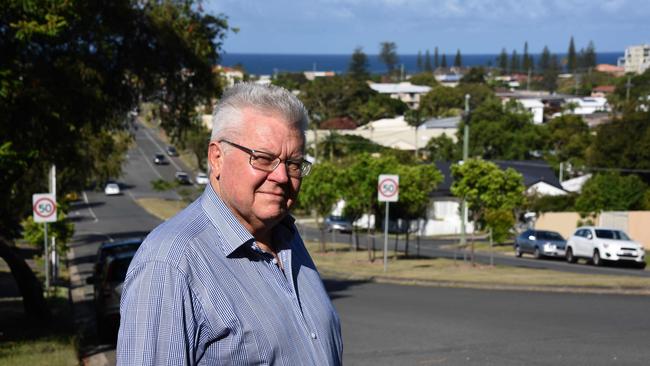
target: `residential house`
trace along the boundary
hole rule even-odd
[[[436,166],[443,176],[443,182],[430,194],[431,200],[424,225],[422,225],[422,235],[455,235],[461,232],[460,199],[452,195],[450,189],[453,183],[453,178],[451,174],[451,162],[435,162]],[[492,161],[502,169],[513,168],[521,174],[526,188],[526,194],[531,195],[535,194],[542,195],[562,195],[567,193],[562,187],[553,170],[546,162],[540,161]],[[471,233],[474,228],[472,222],[466,222],[466,232]]]
[[[428,93],[431,89],[431,87],[411,84],[410,82],[390,83],[373,83],[369,83],[370,88],[381,94],[388,94],[391,98],[400,100],[407,104],[412,109],[418,109],[421,96]]]
[[[304,75],[307,80],[312,81],[319,77],[332,77],[336,75],[337,74],[333,71],[304,71]]]
[[[544,122],[544,103],[539,99],[533,98],[528,99],[518,99],[517,101],[527,110],[532,114],[532,122],[536,124],[540,124]]]
[[[244,73],[239,69],[218,65],[212,70],[221,76],[225,83],[225,86],[228,87],[232,86],[236,83],[242,81],[244,78]]]
[[[595,71],[609,74],[613,76],[618,77],[623,76],[625,72],[625,68],[623,67],[606,64],[600,64],[595,67]]]

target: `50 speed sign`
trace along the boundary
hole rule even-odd
[[[56,199],[53,194],[45,193],[47,194],[33,194],[33,216],[34,222],[40,223],[47,222],[57,222],[57,208]]]
[[[399,175],[394,175],[383,174],[379,175],[378,182],[378,202],[397,202],[399,194]]]

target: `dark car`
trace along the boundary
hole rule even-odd
[[[174,157],[174,156],[178,156],[178,153],[175,147],[171,146],[167,146],[166,151],[168,155]]]
[[[528,229],[515,238],[514,247],[516,257],[520,257],[525,253],[532,254],[535,258],[552,257],[565,257],[566,241],[562,236],[562,235],[554,231],[538,230]]]
[[[158,165],[162,165],[167,163],[167,160],[163,154],[155,154],[153,160],[154,163]]]
[[[335,231],[348,233],[352,231],[353,227],[352,226],[352,222],[348,219],[342,216],[338,216],[330,215],[325,220],[325,226],[328,231]]]
[[[192,183],[190,178],[188,174],[182,171],[179,171],[175,173],[175,177],[178,183],[181,184],[185,185],[189,185]]]
[[[114,342],[116,338],[119,327],[119,309],[123,283],[130,263],[143,240],[142,238],[132,238],[116,242],[107,242],[101,244],[96,257],[93,275],[87,278],[86,283],[94,285],[94,297],[98,335],[104,340]]]

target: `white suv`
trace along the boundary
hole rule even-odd
[[[645,267],[645,251],[643,246],[639,243],[632,240],[621,230],[587,226],[589,227],[579,227],[572,236],[568,239],[566,247],[566,260],[571,263],[575,263],[579,257],[590,259],[593,264],[598,266],[603,265],[605,261],[621,261],[632,262],[636,264],[640,267]]]

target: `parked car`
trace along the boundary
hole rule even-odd
[[[115,182],[108,182],[105,187],[103,192],[107,195],[117,195],[121,194],[121,192],[119,184]]]
[[[158,165],[168,164],[167,163],[167,159],[166,159],[164,154],[160,154],[160,153],[154,155],[153,162]]]
[[[626,233],[622,230],[588,226],[583,227],[579,227],[571,237],[567,240],[566,260],[571,263],[575,263],[578,258],[586,258],[590,260],[592,264],[599,266],[609,262],[627,262],[632,263],[642,268],[645,268],[645,249],[641,244],[630,239]]]
[[[348,219],[342,216],[330,215],[325,220],[325,226],[326,230],[331,231],[345,232],[346,233],[352,232],[353,229],[352,222]]]
[[[209,178],[206,173],[202,172],[198,172],[195,178],[196,183],[200,185],[207,185],[209,182]]]
[[[566,240],[559,233],[552,231],[530,229],[523,232],[515,238],[514,244],[515,256],[520,257],[525,253],[531,254],[537,259],[545,257],[564,257],[565,255]]]
[[[98,333],[103,340],[115,342],[119,325],[119,309],[123,283],[125,279],[126,273],[132,259],[144,238],[132,238],[115,242],[106,242],[101,244],[97,252],[95,261],[93,274],[86,279],[86,283],[94,285],[94,298],[97,326]]]
[[[178,156],[178,152],[177,152],[176,148],[170,145],[171,146],[167,146],[166,151],[168,155],[174,157],[174,156]]]
[[[182,171],[178,171],[175,173],[175,177],[178,183],[180,184],[187,185],[191,184],[191,180],[188,174]]]

